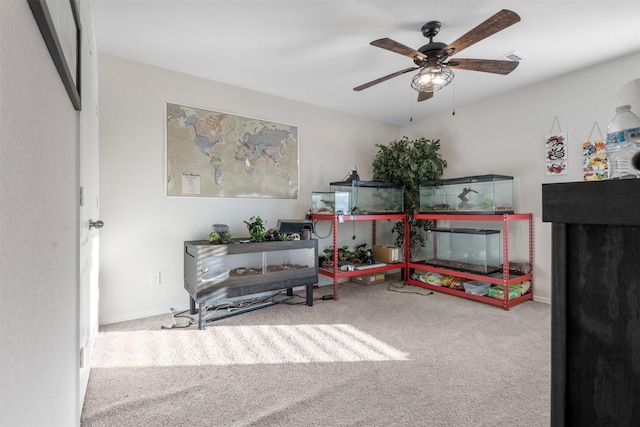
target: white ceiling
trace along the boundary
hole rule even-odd
[[[457,107],[622,56],[640,51],[640,1],[572,1],[568,0],[538,1],[429,1],[303,0],[278,1],[156,0],[90,0],[99,51],[164,68],[379,121],[401,125],[416,120]],[[527,57],[514,72],[506,76],[458,69],[453,84],[435,94],[433,99],[417,103],[417,93],[410,88],[411,72],[358,92],[353,91],[354,87],[414,65],[407,57],[369,45],[372,40],[387,37],[415,49],[429,42],[419,31],[426,21],[439,20],[443,27],[434,41],[449,44],[504,7],[520,14],[520,22],[481,41],[452,57],[493,59],[515,50]]]

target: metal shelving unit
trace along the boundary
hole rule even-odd
[[[457,221],[469,221],[502,222],[502,242],[503,260],[502,275],[498,277],[455,270],[428,265],[423,262],[412,262],[407,256],[407,266],[408,272],[412,269],[427,271],[473,280],[477,280],[503,286],[505,298],[503,300],[489,297],[476,295],[453,289],[429,284],[407,277],[407,283],[432,290],[482,302],[493,305],[500,306],[505,310],[522,302],[533,299],[533,282],[532,273],[521,275],[509,275],[509,223],[513,221],[528,221],[529,264],[533,267],[532,214],[446,214],[439,214],[423,213],[415,215],[415,219],[432,220],[435,226],[438,220]],[[531,280],[531,289],[519,298],[509,299],[509,286],[525,280]]]
[[[370,221],[372,228],[371,246],[376,245],[376,221],[381,220],[397,220],[404,221],[406,231],[407,227],[407,215],[403,213],[395,214],[370,214],[352,215],[348,214],[342,215],[311,214],[310,218],[315,221],[332,221],[333,249],[333,260],[338,259],[338,231],[340,223],[352,221]],[[400,269],[406,269],[406,261],[408,258],[405,250],[405,255],[402,263],[388,264],[383,266],[367,268],[366,270],[340,271],[338,263],[334,262],[331,269],[321,268],[317,269],[319,274],[333,278],[333,298],[338,300],[338,287],[339,279],[365,274],[381,272]]]

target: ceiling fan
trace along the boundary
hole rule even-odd
[[[420,69],[419,73],[413,77],[411,86],[418,92],[418,102],[431,98],[434,92],[446,86],[452,81],[454,76],[452,68],[506,75],[515,69],[519,63],[515,61],[501,60],[469,59],[460,59],[447,60],[452,56],[466,48],[520,21],[519,15],[512,11],[503,9],[483,22],[449,45],[439,42],[434,42],[433,38],[437,35],[441,27],[441,23],[437,21],[430,21],[423,25],[421,31],[424,36],[429,39],[429,43],[416,50],[388,38],[384,38],[373,41],[370,44],[411,58],[416,66],[407,68],[355,87],[353,91],[359,91],[403,74]]]

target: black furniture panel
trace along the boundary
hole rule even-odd
[[[575,425],[624,426],[640,425],[640,180],[610,180],[611,181],[549,184],[542,185],[543,221],[552,223],[552,343],[551,426]]]

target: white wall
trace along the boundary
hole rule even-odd
[[[443,157],[449,162],[444,177],[449,178],[486,174],[513,175],[515,183],[516,211],[521,212],[532,212],[534,217],[534,279],[536,300],[549,301],[551,296],[551,224],[542,223],[541,184],[582,180],[582,143],[588,140],[595,121],[604,135],[609,122],[623,99],[620,88],[628,82],[640,76],[640,52],[625,57],[573,73],[465,107],[456,108],[456,114],[446,113],[410,125],[402,129],[402,133],[412,138],[421,136],[441,140]],[[555,116],[557,117],[562,130],[568,133],[569,151],[568,174],[551,177],[546,176],[544,137],[550,134]],[[451,92],[443,93],[434,100],[447,98],[450,103]],[[526,61],[519,66],[526,67]]]
[[[101,324],[168,311],[169,307],[184,306],[188,301],[182,278],[182,241],[205,238],[212,223],[226,223],[237,236],[247,232],[242,220],[258,214],[274,226],[278,218],[302,218],[308,209],[311,191],[327,190],[328,182],[343,178],[353,165],[357,166],[362,179],[370,179],[375,145],[403,136],[441,139],[443,156],[449,164],[444,177],[456,177],[491,173],[515,176],[516,211],[534,213],[534,270],[536,300],[549,302],[551,294],[550,224],[541,222],[541,183],[582,180],[581,143],[587,139],[596,120],[604,134],[620,100],[620,87],[640,74],[640,54],[635,54],[456,110],[455,117],[448,113],[400,128],[364,120],[310,106],[105,55],[100,56],[101,150],[101,207],[106,226],[101,232]],[[181,103],[300,126],[300,191],[298,200],[167,198],[163,196],[163,133],[164,105],[166,101]],[[569,175],[546,177],[544,165],[544,137],[549,134],[556,115],[562,128],[569,136]],[[161,271],[162,285],[153,288],[149,283],[150,271]],[[343,230],[340,236],[351,244],[351,230]],[[360,237],[368,233],[360,227],[356,234]],[[320,234],[326,234],[329,228],[323,227]]]
[[[0,1],[0,329],[0,426],[70,426],[79,425],[78,386],[77,285],[77,155],[78,113],[74,110],[26,1]]]
[[[183,244],[185,240],[205,239],[214,223],[227,223],[235,236],[247,236],[248,232],[243,221],[257,214],[267,221],[267,227],[274,227],[278,219],[304,218],[310,207],[311,192],[328,190],[329,182],[343,179],[355,164],[362,179],[371,179],[371,165],[375,150],[374,143],[385,143],[397,137],[398,128],[263,94],[149,66],[107,55],[99,55],[100,119],[100,173],[101,215],[106,224],[100,232],[100,323],[106,323],[154,314],[167,313],[170,307],[180,307],[188,304],[188,295],[183,286]],[[165,102],[172,102],[299,126],[299,199],[280,200],[229,198],[187,198],[165,197],[163,191],[163,163]],[[149,275],[153,271],[161,271],[161,286],[150,286]],[[327,234],[329,230],[325,223],[318,228],[319,234]],[[350,245],[353,232],[350,228],[345,231]],[[358,236],[371,233],[359,231]]]

